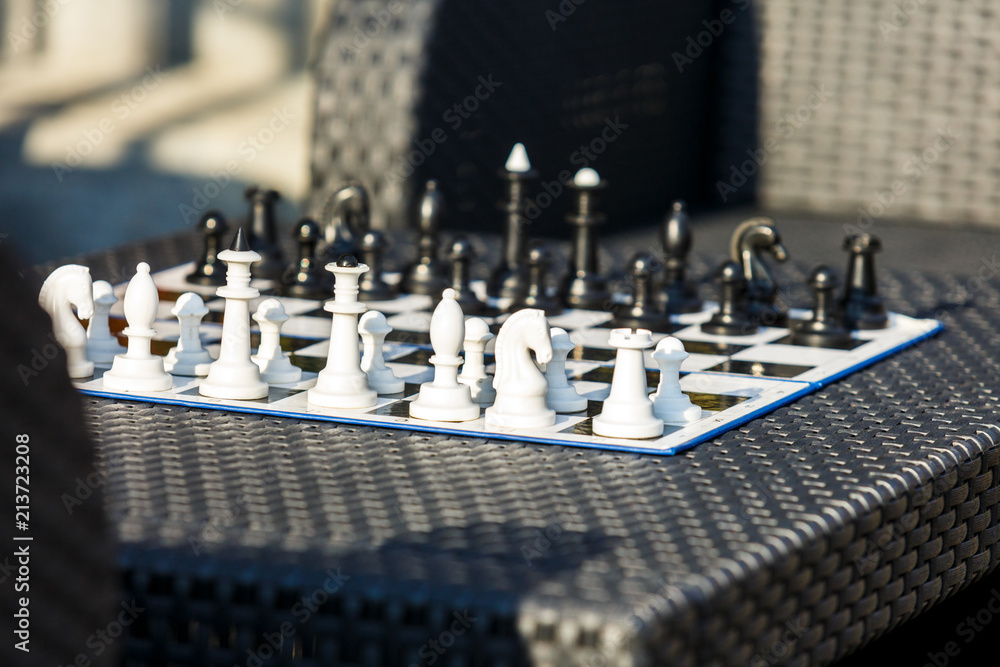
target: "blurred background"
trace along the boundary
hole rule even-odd
[[[191,229],[202,212],[216,207],[232,217],[243,216],[242,189],[251,182],[278,189],[284,196],[282,222],[315,210],[327,191],[346,178],[360,178],[373,192],[376,227],[402,227],[425,179],[441,180],[455,227],[499,230],[497,170],[515,141],[524,141],[545,185],[583,166],[595,166],[610,183],[605,206],[616,225],[648,224],[680,196],[699,214],[749,204],[768,210],[815,214],[862,226],[883,218],[960,225],[995,225],[1000,218],[999,66],[994,66],[998,33],[993,4],[985,1],[800,3],[789,0],[708,0],[698,3],[638,2],[626,9],[600,0],[508,3],[434,0],[0,0],[0,229],[31,263],[84,253],[128,241]],[[535,235],[566,235],[561,220],[569,198],[558,198],[537,222]]]
[[[327,2],[318,0],[6,0],[0,3],[0,91],[0,228],[19,246],[28,263],[79,254],[132,240],[189,230],[207,207],[243,213],[242,189],[249,182],[267,183],[296,201],[308,193],[308,147],[311,122],[311,90],[306,68],[309,50]]]

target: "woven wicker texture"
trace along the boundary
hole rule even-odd
[[[268,643],[287,621],[288,637],[270,664],[419,665],[429,661],[447,665],[583,664],[608,665],[718,665],[781,657],[793,665],[828,664],[993,570],[1000,557],[1000,434],[996,388],[1000,293],[995,284],[936,274],[882,270],[880,283],[895,311],[943,319],[947,332],[681,455],[664,458],[455,438],[88,398],[88,423],[110,472],[108,507],[122,543],[120,559],[129,592],[149,609],[133,630],[127,651],[134,664],[245,664],[275,654]],[[190,237],[94,259],[95,272],[145,259],[162,269],[192,255]],[[781,267],[787,284],[802,284],[808,266]],[[636,245],[604,244],[617,267]],[[719,258],[697,258],[695,273],[703,276]],[[307,615],[303,597],[322,603]]]
[[[996,224],[1000,219],[1000,194],[997,189],[1000,144],[996,129],[1000,100],[994,93],[1000,83],[996,54],[997,28],[995,5],[986,0],[927,2],[889,0],[803,3],[792,0],[767,0],[757,3],[760,36],[760,146],[772,139],[778,146],[769,152],[759,182],[761,201],[767,206],[858,215],[859,207],[876,217],[916,218],[944,222],[969,221]],[[821,86],[827,99],[816,103],[812,88]]]
[[[699,58],[679,72],[670,55],[711,16],[711,3],[632,2],[627,10],[615,3],[487,2],[416,0],[395,5],[360,1],[336,2],[316,66],[316,104],[312,160],[313,206],[320,206],[327,192],[347,178],[358,178],[372,190],[374,225],[402,227],[426,179],[437,178],[450,207],[451,226],[480,230],[500,230],[502,183],[496,174],[515,142],[523,142],[548,189],[534,228],[547,235],[566,233],[562,221],[569,198],[559,196],[560,180],[589,164],[615,185],[605,202],[620,223],[666,209],[672,196],[693,197],[709,158],[701,143],[707,132],[711,58]],[[381,14],[392,19],[384,29],[378,25]]]

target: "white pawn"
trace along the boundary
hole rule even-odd
[[[668,424],[685,424],[701,419],[702,409],[692,403],[680,389],[680,368],[682,363],[688,356],[681,341],[674,337],[666,337],[659,342],[652,356],[659,366],[660,374],[657,391],[652,395],[654,414]]]
[[[569,353],[576,347],[565,330],[555,327],[550,330],[551,335],[553,354],[552,359],[545,367],[545,375],[548,385],[546,400],[548,407],[559,413],[572,413],[587,410],[588,400],[580,395],[573,386],[569,384],[566,372],[566,360]]]
[[[457,302],[455,289],[444,289],[441,301],[433,312],[430,329],[430,336],[434,354],[429,360],[434,367],[434,381],[422,384],[417,398],[410,402],[409,413],[412,418],[448,422],[459,422],[475,420],[480,416],[480,407],[472,401],[470,387],[458,382],[458,368],[462,361],[460,354],[465,333],[464,315],[460,306]]]
[[[496,393],[492,385],[493,377],[486,373],[485,362],[485,348],[488,342],[494,337],[485,321],[479,318],[469,318],[465,324],[465,337],[464,341],[465,355],[464,363],[458,381],[470,387],[472,400],[481,405],[491,405],[495,399]]]
[[[257,354],[250,358],[260,369],[262,380],[270,384],[294,383],[300,381],[302,374],[302,369],[294,365],[280,347],[280,331],[282,326],[289,318],[281,302],[276,299],[266,299],[260,303],[253,317],[260,329],[260,342]]]
[[[114,356],[126,352],[125,348],[119,343],[117,338],[110,332],[109,321],[109,313],[111,308],[118,300],[114,293],[112,286],[106,281],[93,281],[94,314],[89,321],[87,331],[87,356],[90,361],[103,364],[113,362]]]
[[[210,353],[203,347],[199,332],[202,319],[209,311],[198,294],[190,292],[180,295],[170,313],[179,319],[180,327],[180,336],[177,345],[170,349],[164,360],[164,366],[166,371],[175,375],[201,377],[208,375],[210,365],[214,360]]]
[[[369,311],[360,318],[358,330],[362,340],[364,350],[360,368],[367,374],[370,388],[380,394],[396,394],[404,391],[405,384],[403,380],[396,377],[392,370],[385,364],[383,349],[385,338],[392,329],[381,312],[375,311]]]
[[[662,435],[664,425],[662,420],[655,416],[652,403],[647,394],[645,367],[643,350],[653,346],[650,330],[640,329],[634,332],[627,328],[611,330],[608,343],[617,349],[610,394],[603,404],[602,413],[593,419],[592,427],[595,434],[600,436],[635,439],[656,437]]]
[[[136,274],[129,283],[124,296],[124,310],[128,326],[122,332],[129,338],[127,352],[115,356],[111,369],[103,375],[102,381],[105,389],[123,391],[151,392],[169,390],[173,384],[172,377],[165,371],[162,357],[151,354],[151,341],[157,332],[153,327],[159,304],[157,289],[150,275],[150,266],[143,262],[138,265]]]

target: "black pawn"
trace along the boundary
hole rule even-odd
[[[385,238],[382,232],[374,230],[366,233],[361,240],[360,249],[361,262],[369,266],[369,271],[363,274],[359,286],[359,298],[364,301],[387,301],[396,297],[396,290],[382,279],[383,267],[383,259],[386,246]]]
[[[295,228],[293,237],[298,245],[298,260],[287,268],[282,280],[281,294],[287,296],[308,299],[322,299],[329,298],[332,292],[332,274],[326,272],[316,253],[321,234],[320,226],[313,219],[303,218]]]
[[[598,253],[597,228],[605,223],[606,218],[604,214],[596,210],[597,194],[606,187],[606,182],[600,181],[593,185],[576,184],[575,180],[567,185],[574,195],[576,210],[566,216],[566,222],[573,227],[573,242],[569,265],[569,271],[560,288],[560,295],[564,303],[571,308],[594,310],[605,308],[610,299],[605,280],[599,272]]]
[[[202,252],[193,272],[186,276],[186,281],[193,284],[209,286],[226,284],[226,266],[216,258],[222,247],[224,235],[228,232],[228,226],[222,215],[218,212],[213,210],[205,213],[200,220],[198,226],[198,232],[202,235],[203,241]]]
[[[500,169],[500,175],[505,180],[507,188],[506,199],[502,206],[504,213],[504,234],[501,260],[491,275],[486,290],[491,297],[520,299],[528,289],[528,278],[525,263],[525,250],[527,242],[525,210],[529,202],[528,195],[529,184],[537,179],[539,173],[533,169],[522,172]]]
[[[819,266],[810,275],[809,282],[814,294],[814,307],[811,319],[797,323],[793,329],[793,340],[794,344],[818,347],[842,348],[850,345],[852,338],[848,330],[843,327],[836,315],[835,291],[841,285],[834,271],[826,266]]]
[[[528,253],[526,262],[528,281],[527,287],[522,296],[513,300],[507,311],[512,312],[526,308],[530,308],[543,310],[546,316],[553,316],[562,313],[564,309],[561,303],[557,300],[548,296],[547,283],[548,271],[552,262],[552,256],[544,246],[536,245]]]
[[[850,329],[874,330],[886,328],[888,324],[888,316],[886,307],[877,292],[877,282],[874,255],[882,249],[880,238],[872,234],[859,234],[850,236],[845,239],[844,248],[850,252],[847,284],[840,306],[845,325]]]
[[[338,267],[347,268],[356,268],[359,264],[357,260],[353,255],[349,254],[344,254],[337,259],[336,264]]]
[[[615,308],[615,316],[611,323],[616,327],[625,327],[633,329],[647,329],[654,332],[669,333],[672,329],[669,316],[658,308],[655,302],[653,283],[655,274],[659,267],[655,258],[651,254],[641,253],[634,256],[629,263],[628,268],[629,280],[632,286],[633,297],[630,305],[620,305]]]
[[[446,286],[442,264],[436,256],[443,213],[443,200],[436,181],[431,180],[426,183],[420,202],[418,217],[418,256],[416,261],[408,267],[403,277],[402,288],[406,293],[439,296]]]
[[[476,256],[471,242],[466,237],[458,237],[453,241],[448,258],[451,263],[451,287],[455,292],[457,301],[466,315],[481,315],[487,310],[485,305],[476,295],[470,287],[471,269],[471,263]],[[440,301],[440,295],[435,299]]]
[[[674,201],[671,212],[661,230],[661,239],[666,256],[665,263],[665,278],[659,293],[660,304],[666,313],[675,314],[699,312],[703,305],[698,293],[697,286],[687,278],[688,258],[692,243],[692,231],[685,203],[681,201]]]
[[[758,327],[750,318],[747,312],[747,281],[738,262],[727,260],[718,271],[717,278],[720,288],[720,305],[719,309],[708,322],[702,323],[701,328],[704,333],[716,335],[737,336],[751,335],[758,331]]]
[[[281,280],[286,268],[277,238],[277,225],[274,208],[280,197],[278,191],[262,189],[255,186],[248,186],[243,194],[250,204],[247,238],[248,243],[261,255],[262,259],[250,268],[254,277],[274,280]]]

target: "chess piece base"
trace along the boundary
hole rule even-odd
[[[199,386],[199,393],[207,397],[236,400],[252,400],[266,398],[268,394],[268,385],[260,379],[259,368],[248,361],[248,366],[242,364],[234,366],[230,365],[222,366],[221,362],[217,361],[212,364],[208,376]],[[218,382],[219,377],[225,377],[225,382]]]
[[[170,348],[164,359],[164,369],[170,374],[189,377],[204,377],[208,375],[211,364],[215,361],[207,350],[201,350],[197,352],[178,352],[178,347]]]
[[[573,386],[565,387],[551,388],[546,397],[547,406],[559,413],[574,413],[586,410],[588,406],[588,400],[584,397],[579,395]]]
[[[307,400],[308,404],[320,407],[347,409],[357,409],[373,407],[377,402],[377,393],[369,386],[367,377],[364,373],[345,375],[327,374],[321,373],[315,386],[307,392]]]
[[[630,413],[636,412],[623,405],[620,409],[605,402],[604,407],[605,412],[593,419],[592,424],[593,433],[600,436],[633,439],[654,438],[662,435],[664,425],[663,421],[653,416],[651,410],[649,415],[633,415],[635,419],[627,419]],[[611,418],[608,413],[612,413],[616,416]]]
[[[664,397],[659,399],[655,393],[651,397],[653,401],[654,414],[659,419],[668,424],[682,425],[699,420],[702,415],[702,410],[699,406],[692,404],[689,398],[684,395],[673,397]]]
[[[438,387],[429,383],[422,386],[418,398],[411,402],[409,408],[409,413],[412,418],[432,421],[453,422],[471,421],[480,418],[480,406],[472,402],[469,386],[463,385],[448,387]]]
[[[155,392],[169,390],[173,385],[173,379],[164,369],[162,358],[156,357],[141,359],[133,359],[123,355],[116,355],[112,367],[102,378],[102,382],[105,389],[119,391]]]
[[[555,424],[556,414],[554,410],[548,409],[536,413],[526,414],[507,413],[500,410],[495,406],[486,409],[486,424],[506,428],[544,428]]]

